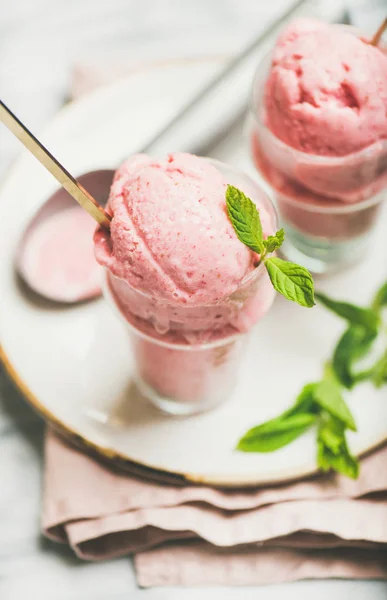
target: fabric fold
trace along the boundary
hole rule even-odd
[[[88,560],[101,560],[134,553],[138,581],[141,586],[214,584],[235,585],[276,582],[311,577],[387,577],[387,446],[362,459],[361,475],[356,482],[336,474],[321,476],[276,486],[241,490],[223,489],[192,485],[180,486],[145,479],[136,474],[117,472],[76,449],[49,431],[46,440],[46,465],[42,528],[45,535],[59,542],[68,543],[79,557]]]

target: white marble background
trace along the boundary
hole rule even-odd
[[[5,102],[36,131],[56,112],[67,96],[74,65],[98,59],[104,62],[116,57],[119,62],[159,60],[184,56],[218,54],[233,54],[243,47],[259,27],[260,22],[267,17],[266,0],[0,0],[0,92]],[[0,169],[5,167],[18,147],[18,142],[0,132]],[[282,7],[290,5],[292,0],[270,0],[270,12],[273,16]]]
[[[286,5],[289,0],[0,0],[0,96],[35,130],[39,130],[59,108],[67,96],[74,62],[109,57],[137,61],[203,54],[233,54],[253,35],[259,22],[267,16],[268,10],[275,11]],[[42,463],[43,425],[30,409],[0,368],[0,600],[122,599],[127,598],[192,600],[200,595],[213,598],[274,600],[279,598],[324,600],[329,597],[333,600],[381,600],[387,597],[387,584],[382,582],[307,582],[264,588],[188,590],[171,589],[137,590],[130,561],[126,558],[102,564],[84,563],[75,558],[69,549],[43,539],[39,532],[39,518]],[[354,0],[349,7],[359,9],[355,16],[357,24],[372,28],[387,7],[387,0]],[[18,145],[4,129],[0,129],[0,172],[4,171],[18,150]]]

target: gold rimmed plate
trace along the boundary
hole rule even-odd
[[[247,486],[281,482],[316,472],[314,434],[307,434],[288,447],[273,454],[242,454],[233,450],[237,441],[247,428],[278,413],[292,401],[303,384],[318,377],[322,366],[343,326],[338,319],[319,307],[307,310],[278,299],[270,313],[252,333],[242,369],[240,382],[230,402],[212,412],[184,419],[174,419],[160,414],[138,396],[131,382],[131,354],[125,330],[102,299],[72,307],[51,305],[30,294],[20,285],[14,270],[14,257],[18,242],[29,219],[55,188],[55,183],[33,158],[23,153],[0,188],[0,202],[5,216],[0,224],[0,332],[4,365],[24,393],[28,402],[50,423],[73,441],[86,447],[117,466],[141,471],[151,476],[167,476],[175,482],[191,481],[229,486]],[[166,65],[132,75],[65,108],[41,138],[76,176],[93,169],[115,167],[122,158],[144,144],[163,119],[167,120],[217,67],[216,61]],[[368,301],[376,288],[386,277],[387,244],[383,233],[387,220],[384,214],[369,259],[344,274],[321,280],[320,289],[341,298],[356,298],[359,303]],[[350,445],[356,454],[365,453],[387,439],[387,399],[385,390],[377,391],[364,383],[351,394],[350,405],[359,426],[359,433],[350,434]],[[249,169],[239,130],[214,152],[214,157]],[[158,88],[157,98],[151,91]]]

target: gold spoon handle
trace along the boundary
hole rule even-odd
[[[370,42],[371,45],[378,46],[383,34],[387,27],[387,18],[385,18],[378,29],[375,33],[371,41]]]
[[[40,162],[57,180],[78,203],[102,226],[108,228],[110,227],[111,216],[107,214],[103,208],[76,180],[23,124],[9,109],[0,99],[0,119],[4,124],[24,145]]]

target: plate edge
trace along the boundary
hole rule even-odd
[[[133,473],[137,470],[137,473],[153,479],[165,482],[183,485],[189,483],[217,486],[227,488],[236,488],[261,487],[265,485],[278,485],[306,478],[319,473],[318,467],[305,467],[297,470],[291,469],[280,478],[276,476],[254,481],[241,478],[236,475],[225,480],[223,476],[215,474],[203,476],[187,473],[174,472],[136,461],[108,447],[101,446],[83,436],[80,432],[70,427],[58,419],[51,411],[47,410],[21,377],[5,352],[4,347],[0,344],[0,361],[3,365],[8,375],[27,401],[46,423],[50,425],[57,433],[76,446],[89,452],[119,469]],[[387,442],[387,434],[359,454],[359,457],[366,455]]]

